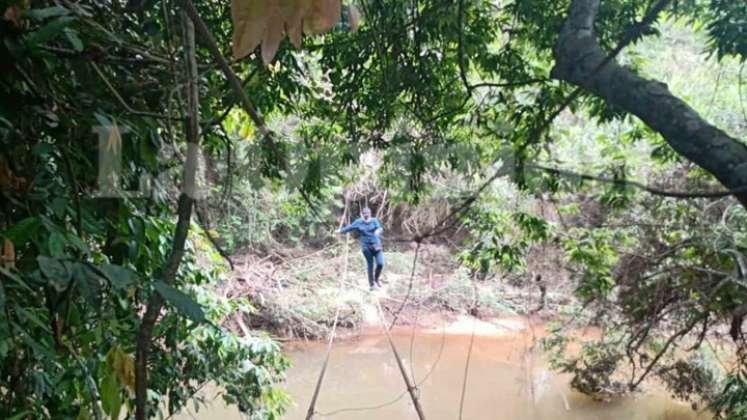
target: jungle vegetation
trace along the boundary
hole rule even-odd
[[[3,251],[0,267],[0,415],[4,418],[118,418],[121,412],[142,420],[190,404],[203,383],[214,383],[226,390],[224,398],[255,418],[280,418],[287,400],[278,387],[288,363],[277,343],[262,333],[240,334],[222,325],[229,312],[253,313],[250,300],[227,300],[214,292],[230,271],[223,258],[240,246],[264,247],[271,241],[323,244],[345,202],[344,187],[360,178],[363,157],[372,152],[382,160],[375,180],[395,202],[415,206],[446,199],[453,212],[414,239],[432,240],[457,225],[469,231],[459,260],[483,281],[491,271],[521,272],[539,244],[560,248],[572,270],[578,316],[593,317],[606,333],[574,358],[554,360],[557,368],[572,373],[574,388],[595,395],[636,390],[652,374],[662,378],[678,397],[706,403],[716,415],[739,420],[747,415],[747,374],[743,322],[747,312],[747,118],[743,101],[742,67],[747,51],[747,2],[731,0],[427,0],[290,1],[274,15],[238,14],[248,1],[221,1],[159,0],[99,1],[3,0],[0,29],[0,229]],[[498,179],[510,181],[516,196],[541,198],[557,208],[558,221],[509,206],[490,186]],[[732,350],[719,375],[703,362],[710,339],[728,342]],[[546,346],[563,349],[571,339],[559,328]],[[311,13],[309,28],[283,17]],[[332,20],[313,20],[319,7]]]

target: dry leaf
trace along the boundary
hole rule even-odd
[[[312,6],[310,11],[306,18],[304,18],[304,32],[311,34],[320,34],[328,31],[334,27],[340,19],[341,9],[341,4],[339,0],[312,0]]]
[[[286,32],[292,44],[297,48],[301,48],[303,27],[303,19],[309,12],[311,8],[312,0],[297,0],[295,9],[290,12],[286,17],[285,26]]]
[[[0,255],[0,263],[7,268],[13,268],[15,264],[15,258],[16,260],[14,245],[10,240],[6,239],[4,241],[2,255]]]
[[[234,26],[233,41],[233,50],[235,58],[239,59],[251,54],[261,43],[263,63],[267,64],[272,61],[283,39],[287,35],[295,47],[300,48],[303,33],[312,34],[317,34],[325,32],[333,28],[340,19],[341,7],[341,0],[232,0],[232,18]]]
[[[264,35],[263,33],[261,48],[262,58],[265,65],[269,64],[271,62],[279,48],[281,42],[285,35],[284,17],[279,7],[273,7],[266,22]]]
[[[358,8],[354,5],[350,5],[348,9],[348,18],[350,27],[352,32],[356,32],[360,25],[360,12]]]
[[[10,192],[23,193],[27,186],[28,182],[25,178],[16,176],[14,174],[11,170],[6,159],[0,156],[0,192]]]
[[[265,29],[269,0],[232,0],[231,7],[232,20],[234,25],[233,40],[233,51],[235,59],[242,58],[250,54],[261,42]]]
[[[107,354],[106,358],[107,364],[112,371],[114,372],[120,383],[126,387],[130,392],[134,392],[135,386],[135,376],[134,357],[131,355],[124,352],[118,347],[113,347]]]
[[[302,44],[302,34],[303,24],[301,18],[296,21],[292,21],[286,22],[286,31],[290,41],[296,48],[300,49]]]
[[[3,15],[3,19],[11,23],[15,28],[21,28],[23,24],[21,20],[22,15],[30,8],[30,0],[23,0],[19,1],[15,1],[13,5],[8,6]]]
[[[135,358],[131,355],[125,355],[122,359],[119,370],[117,372],[118,377],[121,382],[131,393],[135,393]]]
[[[19,17],[19,12],[17,6],[9,6],[5,11],[3,15],[4,20],[11,22],[15,27],[20,27],[21,25]]]

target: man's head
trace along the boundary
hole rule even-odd
[[[370,208],[366,207],[364,207],[361,211],[361,216],[364,221],[368,221],[371,217],[371,212]]]

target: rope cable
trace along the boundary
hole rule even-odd
[[[393,318],[388,328],[389,331],[394,327],[402,310],[403,310],[407,303],[410,297],[412,289],[414,278],[416,272],[418,257],[422,241],[418,240],[413,259],[410,278],[406,295],[401,304],[397,310],[393,315]]]
[[[396,403],[401,400],[403,396],[407,394],[407,390],[404,390],[395,397],[383,403],[367,406],[342,408],[328,412],[317,412],[317,414],[323,417],[331,417],[342,413],[367,411],[380,409]],[[445,348],[446,340],[446,321],[442,319],[441,337],[441,341],[439,346],[439,350],[435,358],[431,367],[421,380],[417,382],[416,388],[418,388],[426,382],[433,373],[440,362]]]
[[[462,420],[463,414],[464,405],[466,394],[468,377],[471,359],[473,351],[474,342],[476,331],[477,318],[473,316],[473,322],[467,357],[464,370],[461,392],[459,410],[459,414],[458,419]],[[477,291],[472,292],[475,294],[474,299],[477,300]]]
[[[340,278],[337,291],[337,306],[333,323],[329,336],[325,357],[315,388],[309,407],[307,411],[306,420],[312,420],[314,415],[316,403],[319,395],[329,362],[341,310],[340,299],[340,295],[344,281],[345,283],[348,273],[349,251],[349,237],[346,235],[345,240],[344,254],[345,253],[343,274]],[[347,204],[340,222],[340,226],[342,226],[347,216]]]
[[[379,317],[396,362],[404,381],[419,419],[421,420],[425,420],[426,418],[416,392],[418,390],[416,385],[413,385],[408,376],[398,351],[395,345],[385,321],[379,300],[376,297],[376,304],[378,311]]]

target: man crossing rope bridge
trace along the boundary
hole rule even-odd
[[[361,211],[361,217],[350,224],[339,229],[338,232],[343,234],[355,231],[359,234],[359,241],[363,254],[366,259],[369,285],[372,290],[375,288],[381,288],[381,284],[379,280],[383,267],[384,263],[383,249],[381,239],[383,228],[377,219],[371,216],[371,211],[368,207],[364,207]],[[374,269],[374,261],[375,263],[375,272]]]

